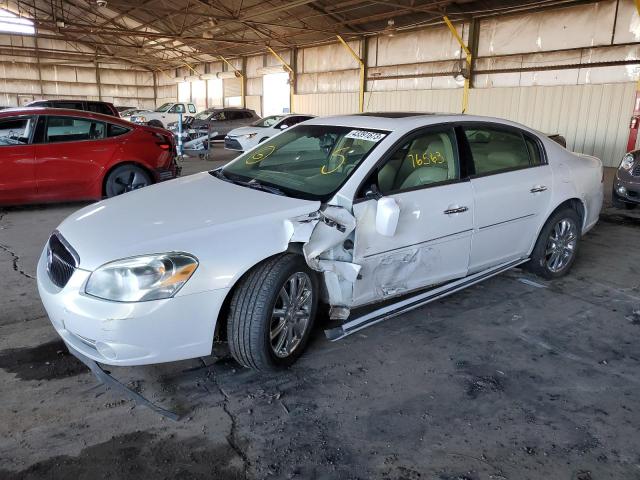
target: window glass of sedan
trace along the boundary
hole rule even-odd
[[[29,143],[31,133],[35,126],[34,119],[33,117],[20,117],[18,118],[10,118],[0,120],[0,146],[17,145],[21,145]]]
[[[524,135],[519,131],[488,126],[471,126],[463,128],[472,154],[476,175],[485,175],[505,171],[526,168],[533,165],[540,164],[541,160],[540,153],[536,143],[529,138],[529,142],[525,141]],[[533,154],[530,154],[530,148]]]
[[[369,187],[376,184],[380,194],[389,194],[456,180],[460,178],[459,162],[457,153],[455,132],[451,129],[436,130],[432,129],[413,136],[401,145],[375,173],[375,178],[365,184]]]
[[[46,142],[51,143],[75,141],[97,140],[105,138],[105,123],[93,120],[76,118],[65,116],[49,116],[47,120],[46,133]]]
[[[282,115],[273,115],[257,120],[250,125],[257,127],[262,128],[267,128],[275,126],[279,122],[285,117]]]
[[[302,125],[295,129],[289,130],[262,143],[259,147],[244,154],[223,168],[222,174],[229,179],[244,182],[254,182],[279,188],[286,194],[303,198],[320,199],[331,196],[385,136],[387,132],[376,131],[338,126]]]

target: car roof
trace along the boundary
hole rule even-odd
[[[70,116],[95,119],[95,120],[104,121],[112,123],[116,123],[130,127],[132,123],[115,116],[97,113],[81,110],[55,108],[51,107],[36,107],[20,107],[5,109],[0,111],[0,118],[4,118],[13,116],[33,114],[42,115],[51,115]]]
[[[518,128],[539,135],[540,133],[524,125],[504,119],[492,117],[461,114],[410,112],[383,112],[379,113],[369,112],[363,114],[344,115],[321,117],[316,117],[306,121],[304,125],[329,125],[382,130],[393,132],[408,132],[420,127],[452,122],[467,122],[472,121],[476,122],[497,123]]]

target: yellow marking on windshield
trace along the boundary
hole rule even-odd
[[[330,160],[333,157],[339,157],[339,162],[337,166],[331,170],[327,170],[327,166],[323,165],[320,170],[321,174],[326,175],[331,174],[335,172],[343,166],[346,161],[346,157],[340,153],[351,148],[352,147],[344,147],[335,150],[330,156]]]
[[[256,164],[261,162],[269,156],[276,150],[276,146],[272,145],[268,145],[263,147],[258,150],[249,158],[244,162],[248,165]]]

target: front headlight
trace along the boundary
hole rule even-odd
[[[244,136],[245,138],[250,139],[256,136],[257,134],[257,132],[253,133],[245,134]]]
[[[635,158],[633,154],[629,153],[627,153],[623,158],[619,168],[621,168],[628,171],[631,171],[635,162]]]
[[[85,288],[87,294],[107,300],[122,302],[136,302],[163,299],[173,297],[189,279],[197,268],[198,262],[196,258],[184,253],[167,253],[163,254],[141,256],[114,261],[101,266],[91,274]]]

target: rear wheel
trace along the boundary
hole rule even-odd
[[[149,126],[155,127],[164,128],[164,127],[163,123],[159,120],[155,119],[151,120],[146,124]]]
[[[126,164],[117,167],[110,172],[105,182],[105,196],[109,198],[150,185],[152,182],[151,178],[145,170],[138,166],[130,164]]]
[[[287,367],[296,361],[306,346],[315,318],[318,300],[317,278],[300,255],[284,254],[268,260],[258,265],[243,279],[232,297],[227,328],[227,333],[230,351],[235,359],[244,366],[258,370],[274,370]]]
[[[551,279],[560,277],[569,272],[575,260],[581,235],[581,219],[576,211],[568,207],[554,213],[547,221],[541,232],[531,255],[531,260],[526,264],[526,268],[532,272],[544,278]]]

